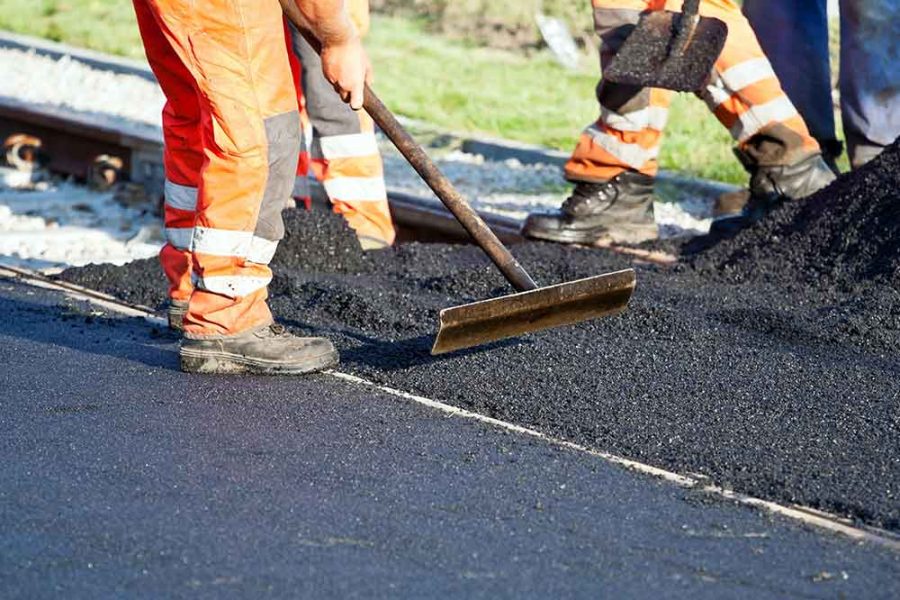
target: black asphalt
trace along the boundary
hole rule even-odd
[[[372,379],[597,448],[674,470],[703,473],[720,485],[776,501],[799,503],[900,532],[900,194],[900,141],[870,163],[802,202],[784,203],[760,223],[730,239],[695,238],[680,250],[691,255],[674,269],[639,268],[635,298],[625,315],[499,343],[435,359],[428,355],[440,308],[509,293],[510,289],[476,247],[410,244],[366,255],[338,215],[287,211],[287,234],[274,259],[270,302],[277,317],[296,330],[331,336],[344,354],[344,368]],[[529,242],[514,249],[520,261],[545,286],[630,266],[627,260],[608,252]],[[162,302],[166,283],[156,260],[119,267],[104,265],[66,271],[62,277],[149,306]]]
[[[509,288],[477,247],[411,244],[361,257],[351,254],[355,241],[335,215],[288,213],[288,237],[276,253],[270,303],[276,316],[296,331],[330,336],[341,350],[345,369],[368,378],[586,445],[680,472],[700,472],[721,485],[764,498],[802,504],[900,532],[900,385],[900,290],[880,283],[843,292],[762,281],[746,284],[715,280],[705,273],[639,268],[634,301],[623,315],[507,341],[436,358],[429,355],[441,308],[509,293]],[[600,251],[534,243],[518,245],[514,252],[542,285],[598,274],[629,265],[625,259]],[[152,307],[163,299],[167,284],[157,261],[152,259],[118,267],[105,265],[67,271],[64,277]]]
[[[0,279],[0,453],[0,594],[5,598],[80,597],[649,597],[896,597],[900,592],[900,561],[896,554],[811,530],[615,467],[590,456],[465,420],[324,375],[307,378],[199,377],[178,373],[174,341],[142,321],[89,315],[88,306]]]

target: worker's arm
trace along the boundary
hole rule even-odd
[[[343,0],[280,0],[285,13],[292,22],[302,31],[312,34],[319,42],[324,75],[332,84],[345,102],[349,103],[354,110],[358,110],[362,107],[364,95],[364,84],[371,79],[371,67],[357,30],[350,19]]]

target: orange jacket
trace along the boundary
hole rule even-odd
[[[361,37],[366,35],[370,28],[370,21],[369,0],[348,0],[348,8],[351,18]]]

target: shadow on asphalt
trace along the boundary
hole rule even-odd
[[[435,336],[420,336],[398,341],[371,341],[355,347],[341,350],[342,360],[374,368],[388,372],[404,370],[415,367],[426,366],[456,358],[461,358],[529,342],[521,339],[504,340],[437,356],[430,355]]]
[[[92,354],[122,358],[151,367],[178,370],[178,355],[173,345],[177,340],[167,332],[154,327],[149,328],[142,319],[95,315],[85,310],[84,305],[70,306],[40,303],[6,296],[0,298],[0,310],[6,317],[0,321],[0,336],[8,336],[71,349]]]
[[[338,344],[342,361],[355,363],[388,372],[400,371],[415,367],[426,366],[450,359],[476,355],[498,349],[531,342],[521,338],[503,340],[434,357],[430,354],[436,334],[419,336],[401,340],[387,341],[363,334],[353,329],[342,327],[330,327],[326,328],[294,319],[278,319],[281,323],[304,334],[329,337]],[[341,338],[350,341],[350,345],[341,343]]]

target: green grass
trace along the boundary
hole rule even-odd
[[[408,20],[376,19],[368,45],[376,68],[376,86],[386,103],[398,112],[451,130],[478,132],[568,150],[572,148],[580,131],[596,118],[598,109],[594,91],[598,76],[593,68],[573,73],[560,68],[547,53],[541,52],[526,56],[513,52],[475,47],[424,34],[421,25]],[[730,136],[709,113],[704,104],[692,97],[682,96],[675,100],[661,159],[663,167],[721,180],[743,181],[746,177],[731,153]]]
[[[427,33],[422,23],[407,19],[375,17],[368,45],[376,72],[376,86],[386,103],[397,113],[457,132],[476,132],[570,151],[581,129],[596,118],[597,108],[594,92],[597,76],[596,65],[585,65],[583,70],[572,74],[558,66],[546,52],[524,53],[476,47]],[[4,8],[0,13],[0,28],[130,57],[144,56],[130,2],[119,0],[4,0]],[[731,153],[731,138],[697,99],[683,95],[675,99],[661,157],[662,167],[722,181],[742,182],[747,178]]]
[[[0,28],[109,53],[142,59],[143,52],[131,2],[124,0],[2,0],[3,8],[0,12]]]

